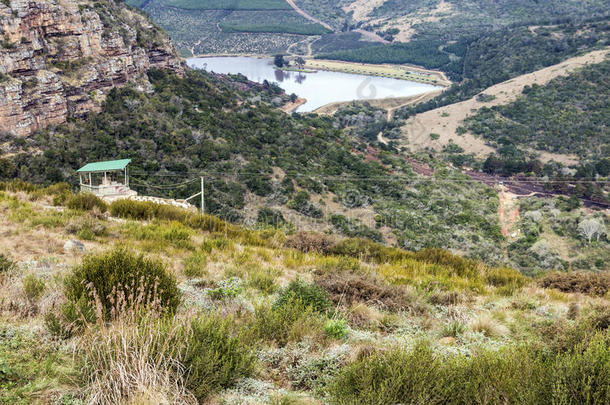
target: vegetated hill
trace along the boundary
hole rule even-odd
[[[97,109],[108,91],[127,82],[138,83],[144,88],[149,87],[145,73],[151,67],[164,68],[181,72],[182,65],[166,35],[143,15],[127,7],[121,1],[65,1],[48,0],[33,2],[2,1],[0,7],[0,131],[7,131],[23,136],[51,124],[64,123],[70,115],[81,115],[89,111]]]
[[[528,25],[508,28],[471,40],[465,39],[454,44],[449,50],[462,58],[460,69],[448,73],[458,82],[437,97],[429,101],[397,111],[396,116],[405,118],[411,115],[468,99],[492,85],[553,65],[574,56],[610,45],[610,21],[605,19],[582,22],[571,22],[548,25]]]
[[[361,17],[366,27],[384,32],[394,28],[407,33],[406,37],[424,38],[434,38],[446,41],[455,40],[469,36],[476,36],[493,31],[511,24],[536,20],[586,17],[604,14],[608,11],[609,4],[607,0],[597,0],[584,3],[576,0],[543,0],[538,1],[520,0],[501,0],[491,2],[487,0],[419,0],[406,2],[399,0],[378,1],[379,6]]]
[[[610,172],[610,108],[608,101],[610,90],[610,59],[599,64],[587,66],[565,77],[558,77],[542,87],[537,85],[524,88],[522,96],[512,103],[488,108],[484,107],[465,121],[465,128],[491,142],[496,147],[510,144],[519,147],[527,147],[559,153],[575,153],[584,161],[592,161],[599,170],[597,174],[607,177]]]
[[[578,19],[604,15],[610,6],[607,0],[599,0],[583,2],[575,0],[512,1],[506,0],[491,3],[486,0],[471,0],[467,1],[449,0],[420,1],[378,0],[373,1],[351,0],[330,1],[326,0],[294,0],[294,4],[315,20],[331,26],[337,33],[320,39],[314,49],[329,49],[328,43],[341,43],[345,51],[360,47],[362,37],[354,31],[362,29],[378,35],[386,41],[405,42],[412,40],[423,40],[422,44],[436,48],[449,42],[478,37],[510,25],[570,18]],[[184,54],[221,53],[260,53],[285,52],[289,47],[292,52],[306,52],[306,47],[292,46],[305,38],[294,37],[294,33],[310,35],[320,34],[314,29],[297,32],[295,26],[308,24],[306,19],[298,22],[293,19],[296,14],[286,0],[260,1],[215,1],[153,0],[145,2],[134,0],[127,3],[142,8],[167,30]],[[376,60],[381,52],[373,50],[368,53],[359,54],[357,58],[350,54],[337,54],[339,58]],[[272,26],[274,35],[248,35],[235,32],[239,26],[246,32],[262,32],[263,28]],[[408,60],[409,49],[390,47],[390,52],[401,55],[402,63],[416,63]],[[345,33],[351,32],[359,37],[353,41],[337,40]],[[223,32],[218,28],[220,23],[234,28],[229,32]],[[235,21],[249,19],[250,28]]]
[[[610,280],[605,273],[554,273],[535,281],[511,269],[493,267],[434,249],[413,253],[357,239],[341,239],[322,234],[297,233],[288,235],[276,230],[255,231],[230,225],[216,218],[166,206],[120,201],[108,207],[87,195],[72,195],[65,184],[42,188],[18,182],[0,183],[0,314],[0,393],[4,401],[17,405],[41,402],[76,403],[168,403],[193,404],[214,400],[223,403],[406,403],[416,395],[432,404],[482,402],[537,405],[552,402],[605,404],[610,397],[608,351],[610,339],[608,320]]]
[[[305,222],[315,229],[330,228],[348,235],[369,237],[375,240],[397,240],[400,246],[416,249],[426,247],[445,247],[502,262],[501,239],[496,212],[498,202],[496,192],[480,183],[463,183],[467,177],[423,156],[420,165],[428,168],[421,174],[416,173],[411,163],[391,150],[374,149],[347,136],[335,126],[334,119],[315,116],[286,115],[270,104],[289,98],[272,85],[255,85],[240,77],[227,78],[189,69],[184,78],[157,70],[149,73],[155,93],[148,94],[131,87],[115,90],[110,93],[101,112],[37,134],[27,139],[3,138],[4,150],[11,155],[2,160],[0,176],[6,179],[18,177],[37,182],[76,181],[74,170],[86,162],[115,158],[132,158],[132,185],[145,194],[185,197],[197,193],[199,186],[198,176],[203,173],[207,179],[207,210],[232,221],[261,222]]]
[[[285,0],[259,1],[182,1],[151,0],[142,4],[131,2],[134,6],[140,7],[167,31],[182,54],[186,56],[197,54],[264,54],[285,52],[288,48],[304,40],[309,36],[326,34],[330,31],[321,25],[310,21],[296,12]]]

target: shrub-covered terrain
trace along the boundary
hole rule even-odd
[[[610,325],[607,276],[591,273],[553,273],[536,281],[509,268],[491,266],[434,248],[415,253],[366,240],[319,234],[247,229],[187,210],[128,201],[115,201],[104,215],[98,208],[72,209],[65,205],[71,198],[64,185],[43,188],[13,181],[0,190],[0,264],[0,393],[3,402],[14,404],[47,403],[169,403],[192,404],[204,402],[238,404],[316,403],[390,404],[423,401],[427,403],[475,403],[482,400],[515,404],[544,404],[550,399],[563,403],[604,403],[608,402]],[[86,252],[66,248],[77,224],[107,231],[83,240]]]
[[[542,23],[533,25],[529,24],[513,26],[480,36],[463,37],[451,46],[443,48],[444,52],[450,52],[461,58],[459,63],[451,64],[457,69],[446,72],[457,82],[440,95],[426,102],[404,108],[398,111],[396,116],[405,118],[411,115],[472,98],[485,89],[493,85],[558,63],[574,55],[606,46],[610,43],[610,22],[606,19],[594,19],[590,21],[581,22],[572,20],[555,24]]]
[[[536,85],[524,88],[522,96],[510,104],[489,108],[484,107],[476,114],[465,121],[465,127],[475,134],[489,140],[494,145],[504,144],[508,141],[516,145],[565,154],[575,154],[581,157],[596,160],[610,156],[610,108],[607,102],[607,97],[610,92],[610,60],[599,64],[587,66],[565,77],[560,77],[543,86]],[[606,177],[609,172],[599,173]]]
[[[497,217],[498,198],[493,190],[480,183],[464,183],[467,177],[426,155],[407,160],[392,148],[369,148],[368,134],[347,135],[340,128],[356,119],[346,114],[338,126],[335,119],[309,115],[287,115],[272,106],[273,99],[285,100],[289,97],[272,84],[256,85],[239,76],[229,78],[191,70],[183,77],[152,70],[149,75],[155,91],[150,95],[131,87],[110,92],[101,112],[37,134],[27,139],[6,138],[11,156],[0,160],[0,178],[11,179],[18,177],[39,183],[65,181],[75,183],[74,170],[87,162],[118,158],[131,158],[131,187],[145,195],[185,198],[200,191],[199,175],[206,176],[206,211],[233,222],[270,224],[274,225],[332,231],[355,237],[365,237],[410,248],[443,247],[498,262],[502,261],[502,251],[497,245],[501,240]],[[427,175],[418,174],[413,167],[414,160],[431,167]],[[45,150],[42,154],[30,154],[36,150]]]

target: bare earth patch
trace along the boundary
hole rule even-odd
[[[342,8],[347,13],[354,11],[353,17],[355,21],[360,21],[366,20],[368,16],[375,8],[379,7],[384,4],[387,0],[356,0],[351,4]]]
[[[495,97],[494,101],[486,102],[477,101],[476,97],[465,101],[419,114],[409,119],[403,129],[404,140],[413,151],[421,150],[428,147],[439,151],[451,141],[464,149],[466,153],[472,153],[479,157],[485,157],[495,150],[486,144],[484,139],[475,137],[473,134],[467,133],[461,136],[457,135],[456,130],[466,118],[474,114],[481,108],[507,104],[517,99],[522,93],[524,86],[533,84],[544,85],[556,77],[566,75],[570,72],[587,64],[601,63],[609,52],[608,48],[569,59],[559,64],[494,85],[482,92]],[[577,157],[573,155],[564,155],[541,151],[536,151],[540,156],[541,161],[546,162],[553,160],[567,164],[573,164],[577,162]],[[432,139],[431,134],[438,134],[438,139]]]

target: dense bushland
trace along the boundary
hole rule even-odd
[[[544,86],[533,85],[524,89],[522,96],[510,104],[489,108],[484,107],[476,114],[465,121],[465,127],[472,132],[487,139],[497,146],[510,142],[518,146],[526,146],[558,153],[571,153],[594,160],[607,156],[610,149],[610,112],[605,102],[610,89],[610,60],[596,65],[589,65],[565,77],[556,78]]]
[[[550,353],[532,346],[516,346],[494,351],[482,351],[471,357],[456,354],[444,356],[436,352],[427,344],[419,344],[410,349],[392,348],[363,357],[342,370],[330,389],[335,403],[342,404],[360,403],[366,404],[421,403],[439,404],[446,403],[464,404],[481,403],[534,404],[551,403],[584,404],[600,404],[610,401],[610,338],[607,332],[599,332],[590,341],[579,344],[564,353]]]
[[[572,56],[608,45],[610,37],[608,28],[610,24],[605,18],[584,22],[572,21],[549,24],[513,26],[478,37],[467,36],[456,44],[468,44],[467,50],[463,49],[462,59],[460,63],[459,76],[451,76],[458,82],[440,95],[429,101],[401,109],[396,113],[396,118],[406,118],[412,115],[468,99],[475,96],[486,88],[514,77],[556,64]]]

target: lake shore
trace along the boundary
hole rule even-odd
[[[242,74],[250,80],[261,83],[267,82],[276,83],[288,94],[296,94],[301,101],[287,111],[306,112],[311,112],[330,103],[341,102],[348,102],[352,100],[368,100],[406,97],[415,96],[439,90],[443,87],[434,84],[429,76],[425,76],[421,73],[415,77],[410,77],[406,67],[396,67],[395,77],[390,76],[386,71],[375,71],[376,66],[371,66],[366,71],[360,66],[361,72],[349,71],[343,69],[353,70],[354,64],[337,64],[330,66],[332,70],[315,69],[315,73],[309,71],[311,66],[297,66],[280,69],[274,65],[273,58],[249,57],[242,56],[236,57],[229,57],[225,55],[220,57],[190,58],[186,61],[189,66],[223,74]],[[306,63],[321,63],[311,60]],[[362,74],[366,72],[375,74]],[[426,80],[413,80],[417,78]]]
[[[290,67],[277,68],[281,70],[305,73],[313,73],[319,71],[335,72],[388,78],[400,80],[412,81],[444,87],[450,87],[452,83],[443,72],[423,68],[419,66],[408,64],[399,65],[387,64],[372,64],[320,59],[305,58],[306,63],[303,69],[299,69]],[[185,59],[216,57],[245,57],[261,59],[273,58],[273,55],[255,54],[204,54],[191,57]]]

